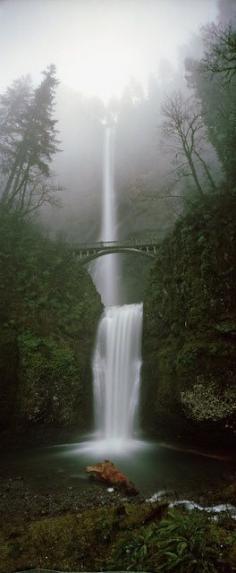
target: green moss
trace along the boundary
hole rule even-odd
[[[5,409],[13,415],[16,423],[21,426],[28,424],[45,423],[59,426],[71,425],[76,421],[78,426],[83,427],[89,419],[91,410],[91,378],[90,363],[97,323],[102,309],[100,298],[87,271],[79,263],[73,251],[67,244],[47,239],[35,224],[23,220],[15,214],[10,214],[0,209],[0,316],[2,328],[0,339],[0,359],[1,389],[5,395]],[[5,340],[10,344],[12,360],[9,361]],[[3,426],[8,420],[1,416]]]
[[[4,428],[15,416],[16,405],[15,398],[17,392],[18,380],[17,376],[18,372],[18,355],[17,336],[13,326],[1,330],[0,335],[0,385],[1,389],[0,412],[0,427]]]
[[[179,573],[199,573],[200,570],[206,573],[232,571],[235,563],[235,523],[229,518],[222,517],[219,523],[212,521],[209,515],[201,512],[187,512],[178,508],[170,510],[164,518],[149,518],[154,506],[147,503],[138,504],[128,503],[123,506],[86,510],[77,514],[67,514],[54,517],[40,519],[23,525],[6,523],[2,526],[0,572],[4,573],[31,568],[74,571],[125,570],[164,572],[175,571]]]
[[[83,398],[82,393],[83,389],[82,370],[78,359],[70,346],[68,341],[54,340],[53,338],[46,337],[42,338],[36,337],[30,332],[26,332],[18,338],[20,358],[19,372],[20,390],[18,404],[19,415],[20,415],[30,422],[69,424],[74,422],[74,416],[78,415],[80,404]]]
[[[197,437],[202,424],[206,419],[207,402],[212,404],[207,415],[208,424],[206,438],[214,437],[217,424],[223,440],[235,439],[236,425],[235,413],[229,403],[227,396],[231,396],[235,378],[235,361],[234,356],[236,312],[236,284],[234,266],[236,243],[235,231],[236,205],[235,196],[219,194],[206,199],[206,205],[198,207],[184,218],[178,222],[173,232],[163,241],[151,271],[144,301],[144,345],[143,390],[143,420],[147,429],[151,427],[156,431],[163,426],[169,429],[172,420],[173,437],[176,432],[176,424],[189,434],[191,421],[191,430]],[[190,396],[199,396],[195,389],[199,387],[199,379],[204,386],[205,399],[201,414],[196,415],[196,408],[190,406]],[[222,416],[216,415],[217,405],[221,399],[225,406],[221,412]],[[154,406],[150,413],[150,403]],[[212,432],[209,425],[212,421]]]

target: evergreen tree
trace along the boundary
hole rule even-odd
[[[0,162],[1,186],[3,186],[9,178],[12,171],[13,164],[16,159],[17,153],[17,149],[24,136],[26,118],[29,110],[29,106],[32,95],[32,89],[29,77],[23,77],[13,82],[11,87],[7,88],[6,93],[0,96]]]
[[[51,181],[51,175],[50,164],[54,153],[58,150],[55,125],[56,121],[53,117],[55,90],[58,83],[55,74],[55,66],[51,65],[43,73],[43,79],[39,87],[32,91],[27,80],[20,80],[14,84],[0,100],[0,116],[2,120],[2,131],[0,152],[1,160],[1,173],[3,184],[2,202],[9,207],[20,211],[24,214],[31,212],[46,202],[53,203],[57,188]]]

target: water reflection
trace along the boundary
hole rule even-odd
[[[93,483],[85,471],[86,466],[110,459],[133,482],[143,495],[149,496],[162,490],[172,491],[178,496],[194,491],[206,491],[220,487],[225,478],[234,470],[232,462],[226,459],[219,459],[207,457],[198,452],[180,451],[167,445],[140,439],[122,442],[116,440],[109,443],[87,436],[76,442],[41,448],[37,448],[6,453],[1,457],[1,475],[8,477],[21,476],[33,484],[39,485],[45,490],[56,487],[64,489],[66,487],[76,487],[78,491],[93,487]]]

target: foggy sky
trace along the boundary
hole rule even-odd
[[[194,34],[198,33],[200,26],[208,21],[217,20],[217,0],[0,0],[0,60],[1,64],[0,85],[1,93],[15,78],[29,73],[35,82],[40,81],[40,73],[49,63],[56,63],[59,80],[72,88],[88,95],[96,95],[106,100],[113,95],[119,96],[130,78],[134,77],[145,86],[149,74],[156,74],[162,59],[168,59],[174,67],[178,63],[178,47],[188,42]]]

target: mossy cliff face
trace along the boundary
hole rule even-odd
[[[0,310],[2,327],[0,337],[1,409],[0,416],[2,429],[10,426],[23,427],[30,425],[43,425],[88,427],[92,411],[91,400],[91,359],[98,320],[102,310],[100,298],[87,271],[78,263],[72,249],[59,241],[52,241],[44,237],[35,225],[23,222],[15,216],[0,212],[1,220],[1,297]]]
[[[206,199],[205,204],[181,220],[176,226],[173,232],[162,244],[151,272],[144,305],[144,357],[143,380],[143,419],[145,426],[157,432],[163,430],[174,438],[181,434],[188,438],[192,434],[216,440],[220,437],[230,439],[236,436],[236,419],[235,352],[236,330],[236,286],[235,263],[236,242],[235,238],[236,198],[232,195],[221,195]]]

